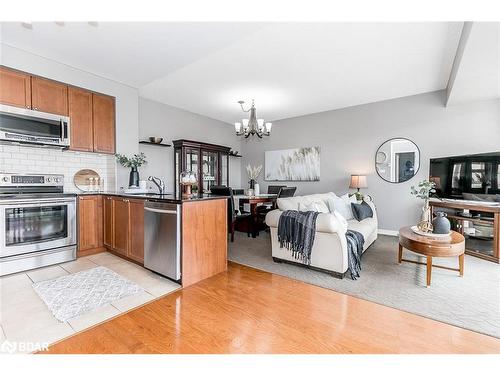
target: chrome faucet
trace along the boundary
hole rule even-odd
[[[149,176],[148,179],[148,180],[153,182],[158,188],[159,190],[159,194],[165,194],[165,185],[163,180],[157,177],[153,176]]]

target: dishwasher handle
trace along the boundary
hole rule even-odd
[[[144,207],[144,210],[157,213],[170,214],[177,214],[177,210],[166,210],[154,208],[146,207]]]

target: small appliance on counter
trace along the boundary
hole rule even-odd
[[[76,259],[76,195],[63,193],[64,176],[47,174],[16,174],[0,173],[0,276],[69,261]]]

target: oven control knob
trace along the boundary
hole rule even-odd
[[[52,180],[52,178],[50,177],[46,177],[46,182],[50,183]]]
[[[2,181],[5,182],[9,182],[9,177],[6,176],[2,178]]]
[[[61,178],[60,177],[56,177],[58,178],[55,178],[55,182],[60,183],[61,182]]]

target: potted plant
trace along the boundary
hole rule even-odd
[[[129,179],[129,187],[139,187],[139,178],[138,167],[139,167],[147,163],[145,154],[141,152],[140,154],[135,154],[130,158],[124,155],[118,153],[115,155],[117,160],[122,166],[127,168],[131,168]]]
[[[418,226],[420,229],[426,232],[432,231],[431,218],[430,208],[429,203],[429,198],[430,194],[436,192],[435,188],[436,184],[428,180],[422,180],[416,187],[411,185],[411,194],[420,199],[424,199],[424,205],[422,208],[421,220]]]

